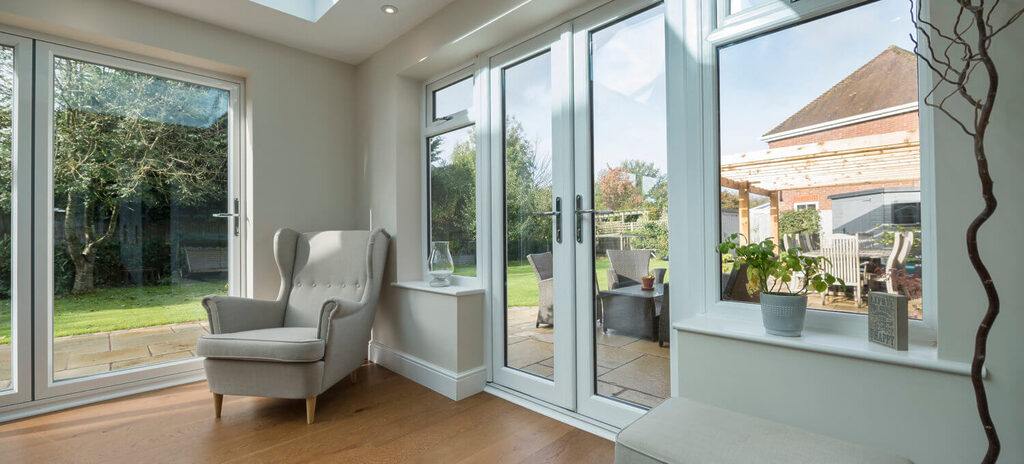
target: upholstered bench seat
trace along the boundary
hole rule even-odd
[[[893,464],[910,464],[907,459],[808,431],[677,397],[667,400],[621,431],[616,439],[615,460],[616,464],[653,463],[712,463],[727,464],[752,463],[775,464],[819,463],[842,464],[850,463]]]
[[[197,355],[211,358],[282,362],[314,362],[323,359],[325,350],[325,342],[317,337],[317,329],[313,327],[278,327],[229,333],[203,335],[197,342]]]

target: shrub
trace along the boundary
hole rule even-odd
[[[648,222],[644,224],[641,229],[643,236],[636,239],[636,246],[633,248],[654,250],[655,254],[662,260],[668,260],[669,248],[667,220],[666,222]]]
[[[815,209],[802,209],[798,210],[782,212],[779,217],[779,233],[784,235],[788,234],[805,233],[820,233],[821,225],[820,212]]]

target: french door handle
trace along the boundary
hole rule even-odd
[[[240,227],[238,218],[240,217],[240,200],[237,198],[235,198],[233,203],[234,207],[234,212],[217,213],[213,213],[211,217],[220,218],[230,218],[234,219],[233,224],[233,233],[236,237],[240,235]]]
[[[555,229],[556,241],[561,244],[562,240],[562,210],[561,197],[556,197],[554,210],[550,211],[532,213],[534,217],[553,217],[555,221]]]
[[[588,214],[605,215],[614,213],[614,211],[608,210],[583,209],[581,210],[576,210],[576,215]]]
[[[605,210],[597,210],[593,208],[585,209],[582,208],[583,199],[581,195],[576,195],[575,199],[576,207],[575,211],[576,217],[576,221],[575,225],[576,231],[576,239],[577,243],[583,243],[582,215],[587,214],[599,215],[606,214],[613,214],[615,211]]]

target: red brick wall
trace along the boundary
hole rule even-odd
[[[831,201],[828,196],[837,194],[861,191],[880,188],[907,187],[919,187],[920,182],[916,180],[911,181],[905,181],[881,183],[836,186],[802,189],[785,190],[781,192],[780,207],[780,211],[789,211],[794,210],[794,203],[811,202],[818,202],[818,210],[831,210]]]
[[[780,140],[769,143],[769,149],[856,137],[919,129],[918,111],[901,114],[817,132]]]

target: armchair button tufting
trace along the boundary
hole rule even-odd
[[[318,284],[314,283],[313,282],[312,287],[317,287],[317,285]]]
[[[300,283],[296,283],[295,285],[296,287],[300,287],[303,285]]]
[[[343,288],[346,286],[343,282],[341,285],[342,289]]]
[[[328,288],[332,288],[333,286],[332,284],[328,284],[327,286]]]

